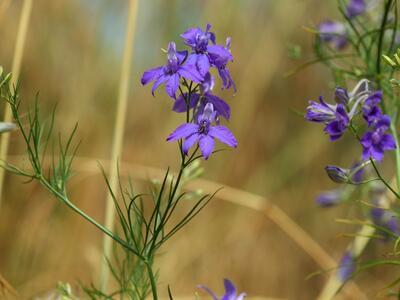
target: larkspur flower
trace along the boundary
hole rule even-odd
[[[211,64],[216,67],[221,78],[223,83],[223,89],[228,89],[232,86],[236,93],[236,86],[227,67],[228,61],[233,61],[233,57],[230,50],[231,46],[231,39],[229,36],[226,40],[226,46],[216,45],[210,45],[208,48],[208,52]]]
[[[324,101],[323,96],[319,97],[319,103],[318,103],[314,101],[309,101],[309,105],[306,110],[305,119],[306,119],[313,122],[322,122],[324,123],[332,121],[335,119],[335,112],[336,106],[334,105],[328,104],[328,103]]]
[[[190,28],[181,35],[184,40],[185,44],[191,47],[193,51],[190,55],[191,59],[195,62],[196,66],[203,77],[207,74],[211,66],[207,51],[208,51],[209,41],[211,41],[214,45],[216,42],[216,38],[214,33],[210,32],[211,27],[210,23],[206,25],[206,30],[204,31],[200,28]]]
[[[352,253],[348,249],[342,257],[338,268],[337,275],[342,282],[346,282],[353,274],[355,270],[355,259]]]
[[[193,63],[188,60],[184,63],[187,56],[187,51],[176,51],[176,46],[174,42],[170,42],[168,45],[167,54],[167,61],[166,65],[145,71],[141,79],[141,83],[145,85],[152,81],[155,81],[153,85],[152,90],[153,95],[158,86],[165,83],[166,92],[170,97],[175,99],[177,90],[179,86],[180,82],[180,78],[182,77],[197,83],[200,83],[203,79],[196,67]]]
[[[203,285],[199,285],[198,287],[204,290],[211,295],[211,297],[215,300],[242,300],[246,297],[246,293],[241,293],[237,296],[237,290],[234,284],[228,279],[224,279],[224,283],[225,293],[221,298],[217,297],[213,291],[207,287]]]
[[[332,105],[325,102],[321,96],[319,99],[320,103],[313,101],[309,101],[309,106],[307,107],[307,111],[305,115],[305,118],[310,121],[315,122],[325,123],[326,125],[324,129],[325,132],[330,135],[330,140],[334,141],[340,138],[344,133],[347,129],[350,121],[350,117],[345,108],[343,104]]]
[[[373,131],[369,131],[364,134],[360,141],[363,147],[363,159],[365,160],[371,158],[378,161],[382,160],[384,156],[384,151],[389,150],[395,150],[396,146],[395,140],[391,134],[385,133],[390,127],[390,117],[386,115],[382,115],[375,125]]]
[[[367,121],[369,127],[370,126],[381,117],[382,113],[381,110],[378,105],[381,101],[382,97],[382,91],[378,90],[369,95],[364,102],[362,109],[364,119]]]
[[[191,109],[196,108],[197,115],[202,114],[207,103],[211,103],[213,106],[216,113],[216,120],[220,116],[224,117],[225,119],[229,120],[230,116],[230,108],[228,104],[222,99],[212,94],[212,90],[214,86],[215,78],[208,72],[200,86],[201,94],[197,93],[193,93],[190,95],[189,108],[185,100],[189,95],[185,93],[179,96],[175,102],[173,107],[173,111],[178,112],[186,112],[188,108]]]
[[[212,153],[214,148],[214,139],[217,139],[231,147],[237,147],[237,141],[229,129],[221,125],[212,126],[212,124],[215,120],[215,112],[212,103],[207,103],[202,114],[198,116],[197,123],[186,123],[180,126],[167,137],[167,141],[172,141],[185,138],[182,148],[183,152],[187,155],[190,148],[197,142],[203,156],[207,160]]]
[[[325,132],[330,135],[330,140],[333,141],[338,140],[344,133],[347,130],[350,120],[349,116],[345,108],[342,104],[338,104],[336,108],[335,115],[335,119],[327,124],[324,129]]]
[[[318,27],[320,37],[322,41],[328,43],[333,47],[338,50],[340,50],[344,49],[347,45],[348,44],[347,35],[346,29],[344,24],[339,22],[331,21],[326,21],[319,24],[319,29]]]
[[[366,11],[367,7],[365,0],[350,0],[348,5],[346,9],[346,13],[349,18],[352,18],[362,14]]]
[[[214,33],[210,32],[211,25],[207,23],[205,31],[200,28],[190,28],[180,36],[184,39],[185,44],[191,47],[193,52],[189,55],[189,59],[194,62],[200,74],[204,77],[208,73],[211,66],[214,66],[218,71],[223,83],[223,88],[229,89],[232,85],[236,93],[236,87],[228,69],[226,67],[229,61],[233,61],[233,57],[230,50],[231,44],[231,38],[227,38],[226,42],[226,46],[218,45],[216,43],[216,37]]]
[[[315,199],[317,205],[321,207],[331,207],[340,203],[343,199],[343,190],[341,189],[337,189],[333,190],[321,192]]]
[[[378,207],[373,207],[370,212],[371,218],[375,225],[386,229],[393,233],[396,236],[400,236],[400,225],[398,217],[395,213],[390,210],[385,209]],[[391,235],[383,230],[379,230],[383,236],[387,239],[389,239]]]

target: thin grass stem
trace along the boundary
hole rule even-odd
[[[128,100],[128,92],[131,69],[131,62],[133,54],[134,39],[138,6],[138,0],[130,0],[129,4],[128,19],[126,28],[125,43],[121,69],[117,109],[114,129],[110,170],[110,189],[114,191],[117,187],[118,176],[116,167],[118,159],[121,156],[126,115]],[[100,274],[100,288],[104,293],[107,289],[109,274],[109,268],[103,257],[109,257],[111,252],[111,244],[112,240],[108,237],[104,235],[103,244],[103,255]],[[114,202],[110,193],[108,193],[105,212],[105,226],[112,231],[114,226],[115,212]]]

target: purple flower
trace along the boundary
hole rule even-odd
[[[368,125],[369,126],[370,126],[381,117],[382,113],[381,114],[381,110],[378,105],[381,101],[382,97],[382,91],[378,90],[380,91],[376,91],[368,96],[365,101],[362,108],[363,116],[366,121],[367,121]]]
[[[394,212],[378,207],[373,207],[370,212],[372,221],[373,221],[376,226],[382,227],[388,230],[397,236],[400,236],[400,226],[399,222],[398,217]],[[387,239],[390,237],[390,234],[382,230],[380,230],[382,235]]]
[[[214,85],[214,77],[207,73],[204,80],[200,86],[202,94],[194,93],[190,95],[189,105],[189,109],[197,108],[196,115],[202,114],[207,103],[211,103],[213,106],[216,113],[216,120],[220,116],[224,117],[225,119],[229,120],[230,116],[230,107],[225,101],[211,93]],[[186,112],[188,108],[185,100],[188,96],[188,93],[184,93],[184,95],[180,95],[175,102],[173,107],[173,111],[178,112]]]
[[[205,76],[208,72],[211,66],[207,51],[208,51],[208,45],[210,40],[214,45],[216,39],[215,34],[209,31],[212,25],[208,24],[206,26],[206,30],[204,31],[200,28],[190,28],[180,36],[184,39],[185,44],[191,47],[194,52],[190,54],[190,58],[195,62],[197,68],[202,76]]]
[[[184,32],[181,36],[183,38],[186,45],[190,46],[195,53],[206,53],[209,42],[211,40],[214,45],[216,42],[216,38],[214,33],[209,31],[211,29],[211,25],[207,23],[206,28],[205,32],[200,28],[190,28]]]
[[[211,297],[215,300],[242,300],[246,297],[246,293],[242,293],[238,295],[237,294],[237,290],[233,283],[229,280],[228,279],[224,279],[225,294],[220,298],[216,296],[214,292],[206,286],[200,285],[198,287],[204,290],[211,295]]]
[[[326,21],[319,24],[319,34],[322,41],[328,43],[334,47],[335,49],[340,50],[344,49],[348,42],[347,38],[347,34],[345,26],[343,23],[332,21]]]
[[[326,191],[319,194],[316,199],[316,204],[321,207],[330,207],[340,203],[342,201],[343,195],[343,190],[341,189],[336,189],[334,190]]]
[[[390,117],[386,115],[382,115],[380,119],[376,123],[373,131],[369,131],[365,133],[361,139],[361,143],[363,147],[363,159],[365,160],[371,158],[375,160],[380,161],[383,159],[385,150],[395,150],[396,146],[395,140],[391,134],[384,133],[389,129],[390,125]]]
[[[189,56],[189,60],[193,61],[199,72],[204,77],[208,73],[211,66],[216,67],[223,82],[223,88],[229,89],[232,85],[236,93],[236,86],[226,66],[229,61],[233,61],[233,57],[230,50],[231,44],[231,39],[227,37],[226,45],[225,47],[221,45],[216,45],[216,38],[214,33],[210,32],[211,25],[207,23],[205,31],[200,28],[190,28],[180,36],[184,39],[185,44],[191,47],[193,51]],[[212,44],[208,45],[211,40]]]
[[[349,124],[350,118],[343,104],[331,105],[325,102],[321,96],[319,99],[320,103],[313,101],[309,101],[309,106],[307,107],[307,111],[305,115],[305,119],[314,122],[321,122],[326,124],[324,131],[330,135],[330,140],[334,141],[340,138],[346,130]]]
[[[222,80],[223,84],[223,88],[229,89],[232,85],[236,93],[236,86],[231,76],[229,71],[226,66],[229,61],[233,61],[233,57],[230,50],[231,46],[231,38],[227,38],[225,47],[220,45],[210,45],[208,48],[208,52],[211,64],[216,67]]]
[[[174,42],[170,42],[168,45],[167,56],[167,61],[166,65],[145,71],[141,79],[141,83],[145,85],[152,81],[155,81],[153,85],[152,90],[153,95],[158,86],[165,83],[166,92],[170,97],[175,99],[176,93],[180,83],[180,78],[182,77],[197,83],[201,82],[203,78],[197,69],[193,61],[187,59],[185,65],[184,62],[188,52],[184,51],[176,51],[176,46]]]
[[[350,0],[350,1],[347,7],[347,16],[350,18],[352,18],[362,14],[366,11],[367,7],[367,6],[364,0]]]
[[[202,114],[198,116],[196,124],[188,123],[181,125],[167,137],[167,141],[172,141],[184,138],[185,140],[182,147],[183,152],[187,155],[190,148],[197,142],[205,160],[208,159],[214,148],[214,139],[217,139],[231,147],[237,147],[237,141],[229,129],[221,125],[213,126],[211,125],[215,120],[216,113],[211,103],[207,103]]]
[[[314,101],[309,101],[309,105],[306,110],[308,110],[307,111],[304,117],[308,120],[314,122],[322,122],[324,123],[332,121],[335,119],[335,112],[336,106],[334,105],[329,104],[324,101],[322,96],[320,97],[319,98],[319,103],[318,103]]]
[[[343,255],[338,268],[337,275],[342,282],[346,282],[353,274],[355,270],[355,259],[352,254],[350,250],[346,251],[344,255]]]
[[[345,109],[344,105],[340,104],[338,104],[336,108],[335,115],[335,119],[327,124],[324,129],[324,131],[330,135],[330,141],[334,141],[340,138],[344,133],[349,125],[350,119]]]

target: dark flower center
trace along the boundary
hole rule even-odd
[[[208,134],[210,124],[209,120],[205,119],[204,119],[200,121],[199,125],[199,129],[198,133],[201,134]]]
[[[371,139],[372,139],[372,143],[376,145],[379,144],[382,138],[382,133],[383,135],[382,129],[381,131],[379,127],[375,132],[373,132]]]
[[[164,72],[169,75],[175,74],[179,68],[179,61],[177,57],[175,56],[168,59],[167,63],[164,68]]]
[[[208,36],[205,34],[198,34],[196,37],[196,45],[195,49],[196,53],[203,53],[207,51],[208,40],[209,40]]]

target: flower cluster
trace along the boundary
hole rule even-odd
[[[222,89],[232,88],[236,93],[236,86],[227,67],[228,63],[234,61],[230,50],[231,46],[231,39],[227,37],[225,45],[216,44],[216,35],[210,31],[211,25],[207,24],[205,30],[198,28],[191,28],[185,31],[181,36],[185,45],[189,47],[191,51],[177,51],[175,42],[169,42],[167,50],[167,63],[163,66],[150,69],[144,72],[141,81],[143,85],[153,82],[152,93],[163,83],[168,96],[174,100],[173,111],[179,113],[186,112],[186,123],[181,125],[167,137],[167,141],[173,141],[183,139],[182,152],[187,156],[191,147],[197,144],[201,151],[204,159],[208,159],[214,149],[215,138],[231,147],[237,147],[236,139],[227,127],[220,125],[220,118],[230,119],[231,111],[229,105],[222,99],[211,93],[215,84],[215,79],[211,72],[212,68],[216,70],[222,82]]]
[[[395,140],[391,134],[387,133],[390,128],[391,118],[387,115],[383,114],[379,106],[382,100],[382,90],[374,91],[370,89],[368,80],[362,79],[351,92],[341,87],[335,88],[335,104],[330,104],[324,101],[322,95],[318,102],[310,101],[305,116],[306,119],[312,122],[316,122],[325,124],[324,130],[330,137],[330,141],[335,141],[342,137],[345,132],[349,130],[358,137],[358,133],[352,125],[355,121],[356,117],[361,114],[366,123],[367,131],[363,134],[359,140],[363,148],[362,155],[362,160],[367,160],[371,158],[377,161],[382,161],[386,150],[394,150],[396,146]],[[331,167],[329,175],[332,179],[334,174],[343,177],[343,174],[339,174],[339,171]]]

